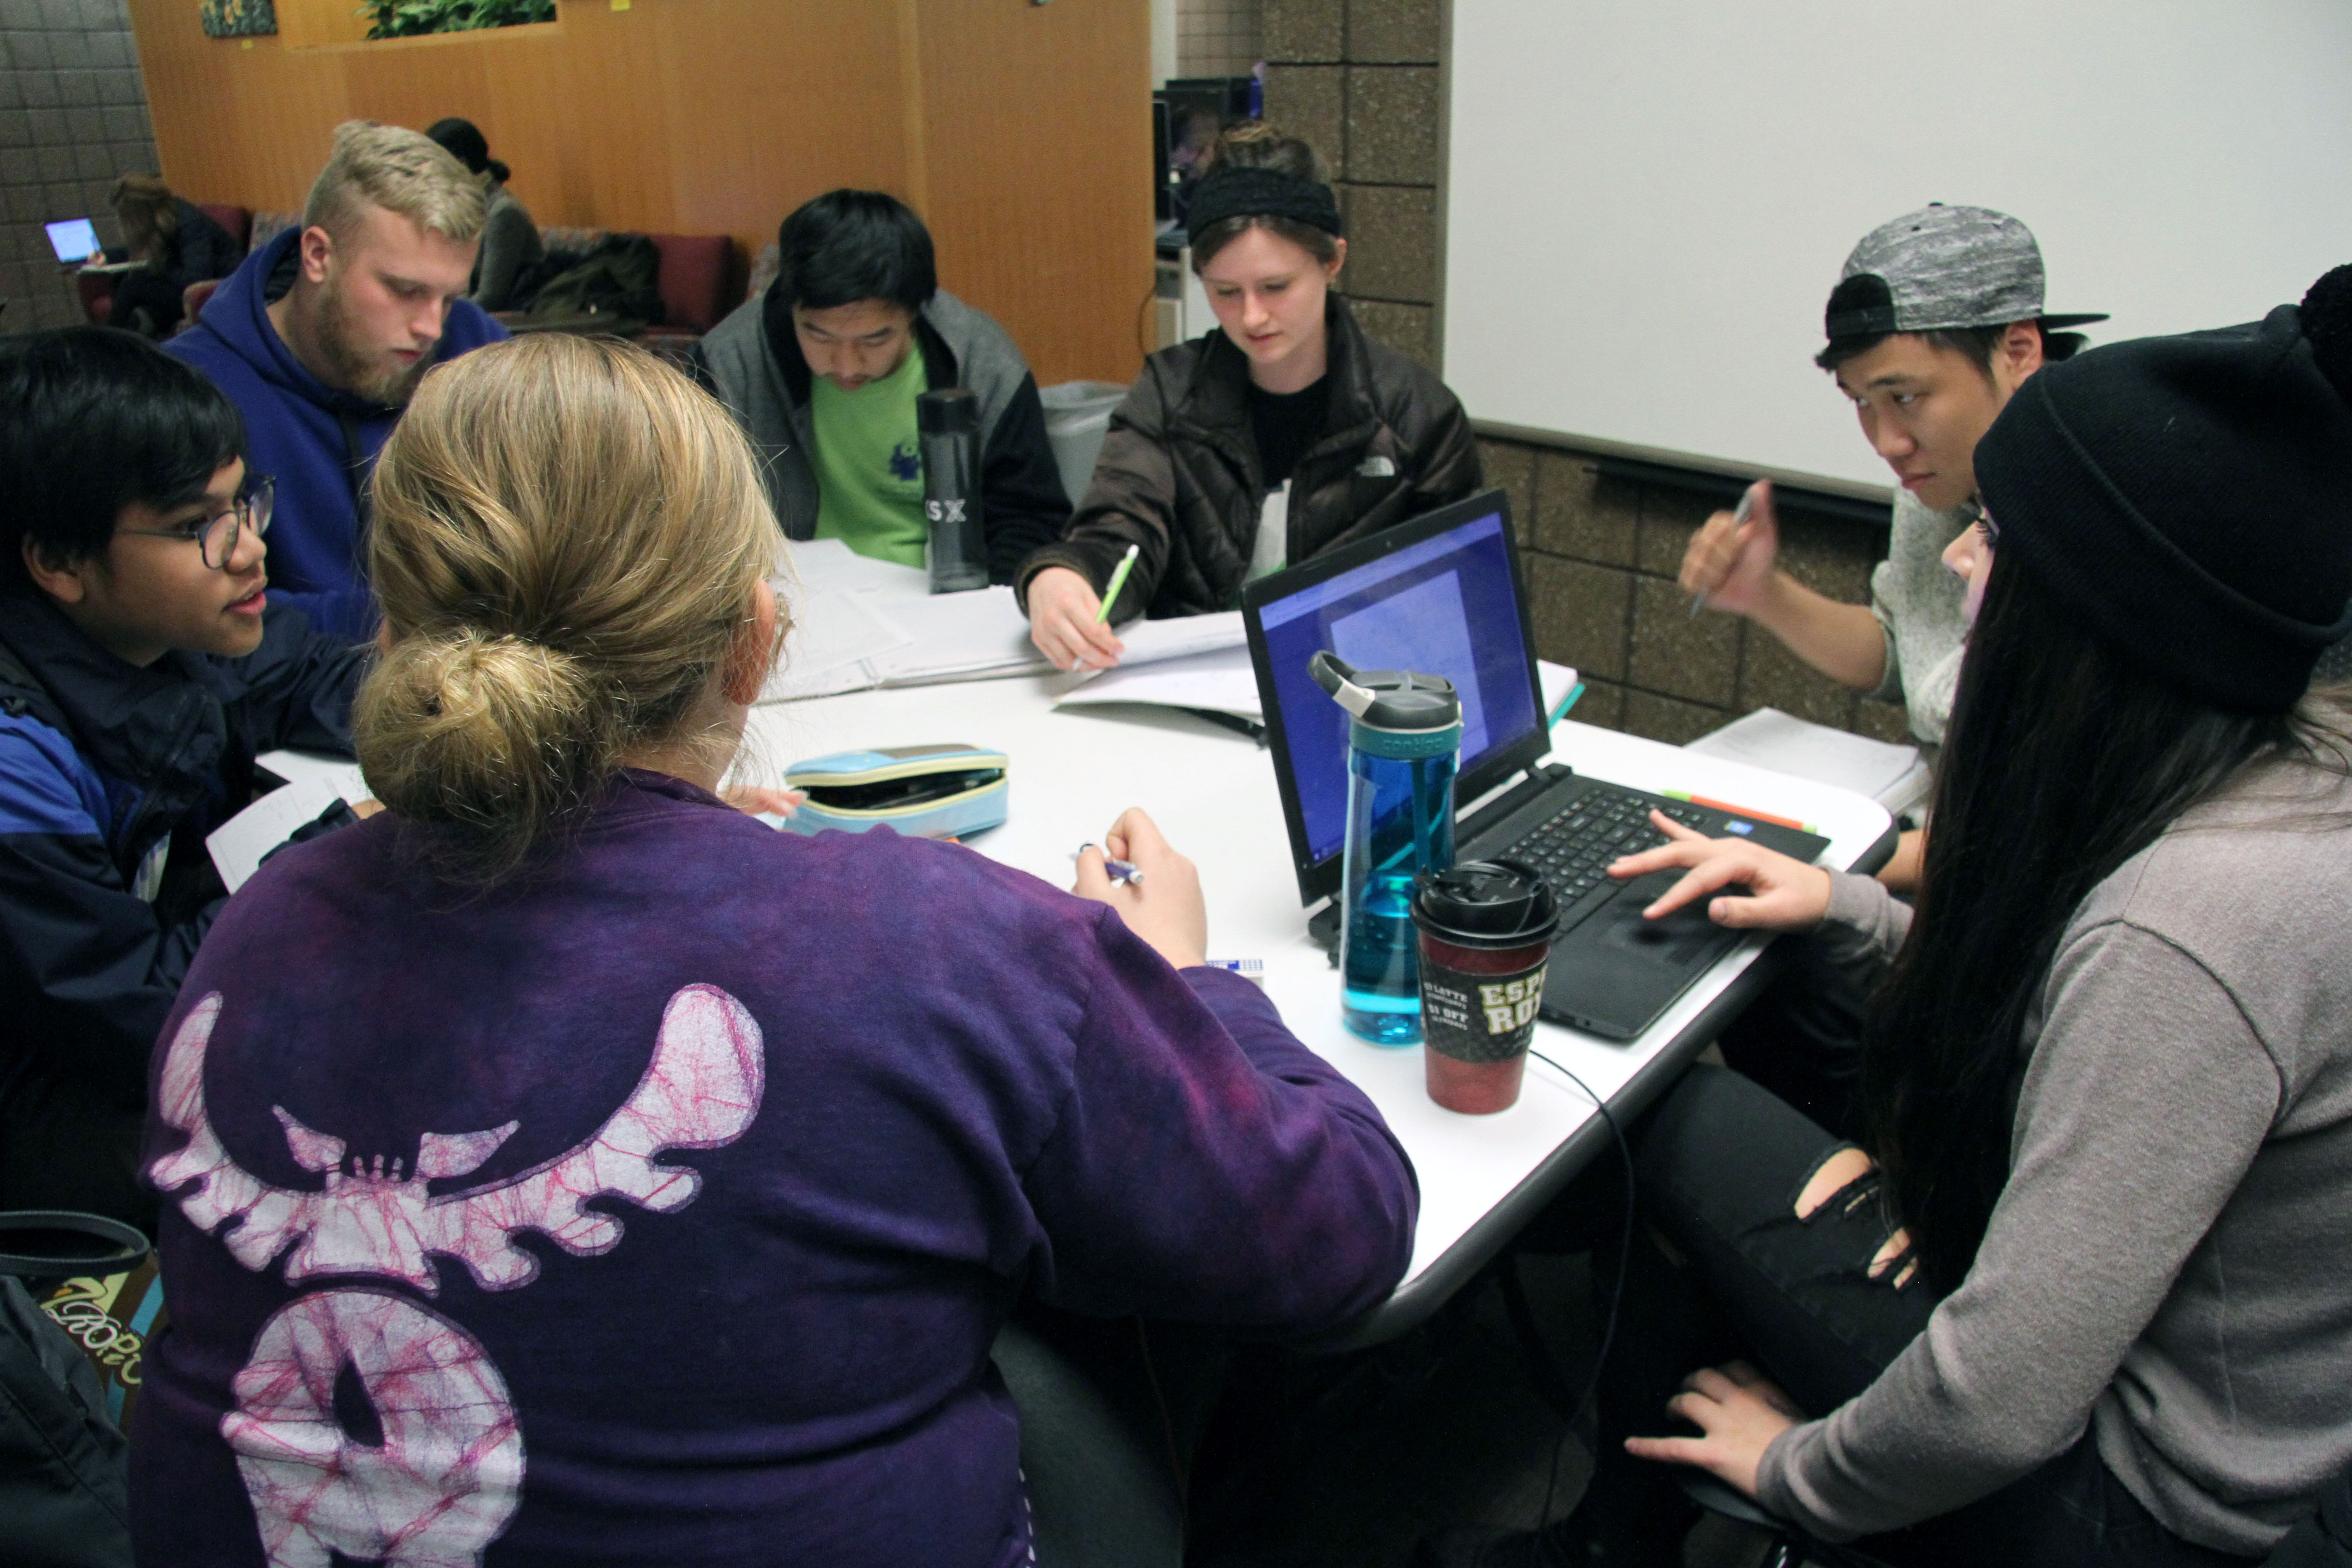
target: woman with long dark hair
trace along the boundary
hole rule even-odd
[[[1670,1562],[1693,1513],[1667,1461],[1703,1468],[1813,1535],[1897,1561],[2219,1564],[2261,1558],[2352,1454],[2352,718],[2342,689],[2309,686],[2315,659],[2352,626],[2352,268],[2256,325],[2097,349],[2029,381],[1983,440],[1976,462],[1988,519],[1952,555],[1982,593],[1944,756],[1916,916],[1874,883],[1659,824],[1676,841],[1614,869],[1689,868],[1657,912],[1703,899],[1722,924],[1821,931],[1856,966],[1890,965],[1864,1038],[1865,1149],[1842,1144],[1748,1080],[1696,1068],[1645,1129],[1636,1169],[1646,1227],[1632,1247],[1620,1345],[1603,1382],[1602,1448],[1586,1505],[1542,1536],[1430,1542],[1427,1560],[1483,1564]]]

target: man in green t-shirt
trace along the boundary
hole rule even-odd
[[[794,310],[801,347],[814,374],[810,407],[815,440],[813,454],[820,497],[815,536],[842,539],[861,553],[916,567],[924,566],[928,528],[923,509],[924,483],[917,430],[916,399],[927,387],[925,359],[911,330],[910,313],[863,300],[821,311]],[[900,356],[895,367],[874,375],[864,368],[892,351]]]
[[[788,538],[839,538],[863,554],[921,568],[929,543],[915,401],[926,390],[961,385],[980,402],[981,507],[992,582],[1007,583],[1029,551],[1058,538],[1071,511],[1048,441],[1037,386],[1017,348],[996,322],[938,288],[932,241],[919,217],[886,193],[839,190],[816,198],[790,215],[780,229],[781,270],[774,285],[737,310],[698,346],[698,374],[737,416],[759,451],[772,508]]]

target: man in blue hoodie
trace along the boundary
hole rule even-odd
[[[433,364],[509,335],[465,297],[486,218],[482,184],[445,150],[413,130],[354,121],[337,129],[332,154],[310,192],[301,226],[258,247],[219,289],[192,330],[171,341],[169,350],[202,368],[242,412],[254,470],[275,480],[278,521],[272,542],[273,596],[307,612],[317,629],[359,641],[373,637],[377,616],[364,571],[365,484],[377,455],[418,382]]]

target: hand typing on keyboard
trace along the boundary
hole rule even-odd
[[[1652,811],[1647,825],[1664,836],[1665,843],[1624,855],[1606,865],[1606,875],[1622,881],[1662,869],[1683,868],[1684,877],[1643,910],[1646,918],[1656,919],[1712,895],[1706,912],[1717,924],[1732,928],[1779,931],[1809,930],[1819,923],[1829,909],[1831,874],[1741,838],[1711,839],[1660,812]]]

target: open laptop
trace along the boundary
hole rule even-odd
[[[78,265],[95,259],[102,259],[103,247],[91,219],[82,217],[45,224],[45,230],[59,265]]]
[[[1466,500],[1247,585],[1243,613],[1304,904],[1339,893],[1346,823],[1348,715],[1310,679],[1307,663],[1325,649],[1361,669],[1410,668],[1444,676],[1461,693],[1464,724],[1456,800],[1474,801],[1517,778],[1517,784],[1455,826],[1458,859],[1516,858],[1551,879],[1565,911],[1548,973],[1542,1016],[1609,1038],[1629,1039],[1640,1034],[1742,936],[1712,924],[1701,906],[1650,921],[1640,911],[1679,876],[1671,870],[1617,884],[1602,873],[1615,857],[1664,842],[1646,816],[1652,807],[1710,837],[1738,834],[1810,864],[1828,847],[1828,839],[1789,826],[1613,785],[1538,760],[1550,751],[1523,577],[1503,491]],[[1337,902],[1310,926],[1336,935]]]

